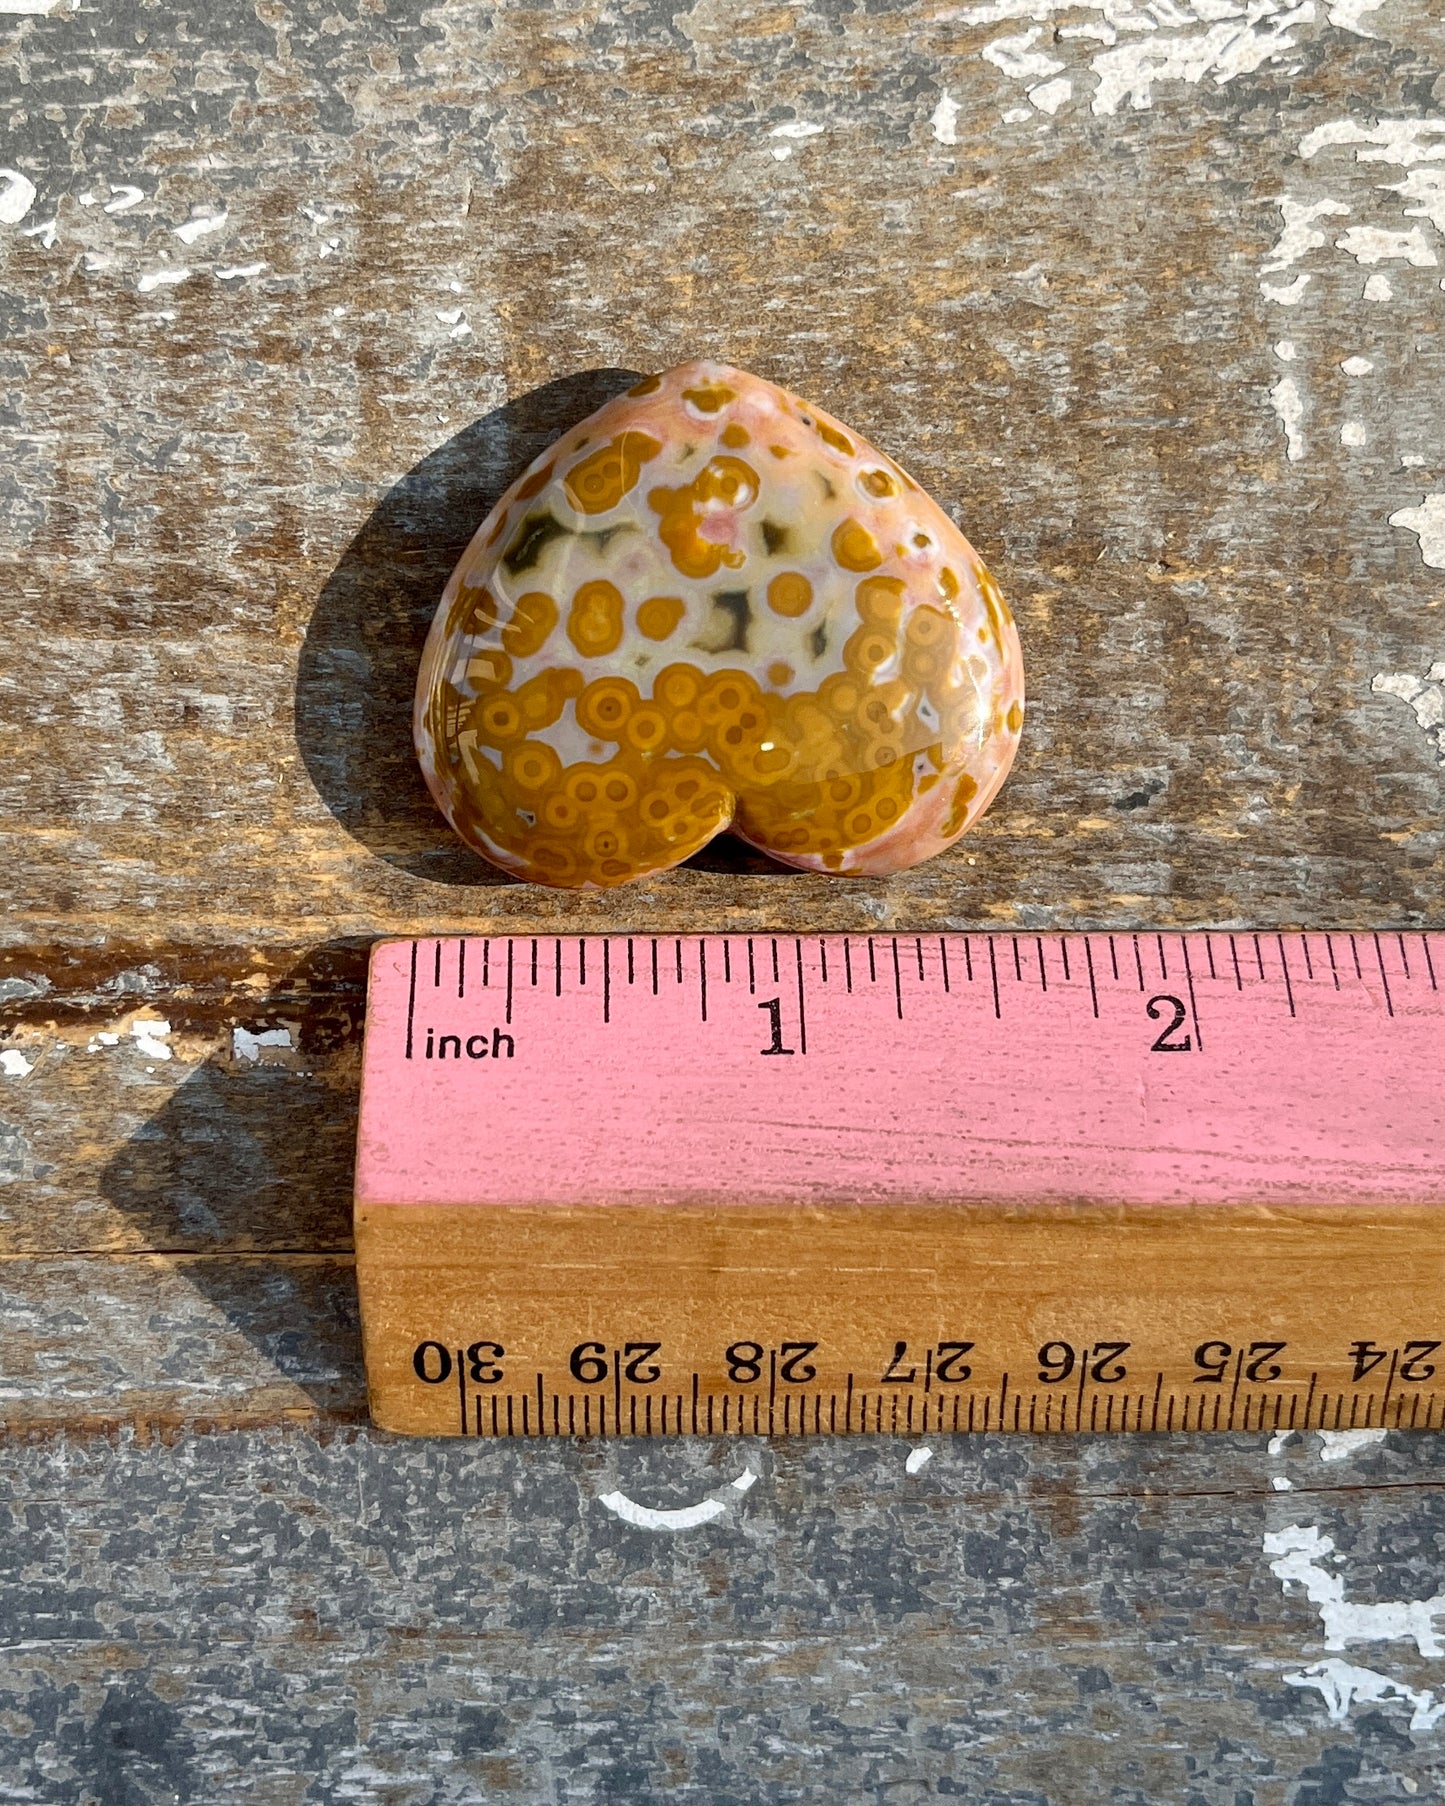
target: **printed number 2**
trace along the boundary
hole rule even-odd
[[[776,998],[757,1004],[758,1008],[769,1012],[771,1031],[771,1042],[769,1047],[760,1051],[764,1056],[773,1055],[792,1055],[794,1050],[783,1045],[782,1036],[781,1001]]]
[[[1186,1007],[1182,1000],[1171,994],[1161,994],[1150,999],[1147,1004],[1147,1013],[1152,1020],[1158,1021],[1164,1013],[1163,1005],[1172,1009],[1172,1018],[1151,1046],[1151,1051],[1171,1052],[1192,1050],[1192,1037],[1187,1033],[1180,1041],[1171,1039],[1186,1020]]]

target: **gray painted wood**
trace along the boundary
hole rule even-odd
[[[1445,583],[1441,269],[1433,123],[1445,119],[1445,29],[1424,0],[1262,8],[1248,25],[1185,7],[1138,13],[877,0],[755,4],[63,4],[51,16],[0,15],[1,303],[0,1009],[13,1071],[0,1076],[0,1488],[0,1796],[23,1802],[827,1802],[1307,1806],[1439,1798],[1445,1666],[1399,1637],[1326,1652],[1319,1605],[1272,1573],[1265,1536],[1316,1527],[1346,1604],[1422,1601],[1442,1590],[1440,1438],[1393,1438],[1326,1462],[1319,1440],[942,1441],[912,1476],[903,1444],[408,1446],[365,1427],[346,1214],[364,944],[383,931],[919,926],[1439,925]],[[917,472],[974,537],[1020,616],[1033,703],[1017,772],[981,829],[946,859],[891,881],[808,880],[720,843],[683,871],[616,896],[555,896],[503,881],[452,843],[413,772],[404,717],[420,636],[451,562],[499,487],[554,433],[641,371],[709,351],[810,393]],[[615,1489],[653,1510],[726,1499],[718,1519],[686,1532],[635,1528],[599,1501]],[[1333,1694],[1288,1678],[1329,1659],[1368,1671]],[[293,1044],[248,1062],[233,1033],[281,1026]]]

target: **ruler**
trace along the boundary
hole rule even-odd
[[[1445,935],[1258,933],[1172,934],[453,938],[380,942],[372,955],[356,1171],[357,1266],[372,1413],[383,1427],[415,1434],[488,1436],[1445,1427]]]

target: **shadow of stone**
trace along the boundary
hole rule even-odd
[[[518,883],[459,843],[426,791],[411,743],[412,700],[422,647],[443,588],[461,553],[504,490],[554,439],[638,380],[639,372],[612,368],[588,370],[548,383],[478,419],[415,466],[386,494],[346,549],[320,594],[301,652],[295,698],[295,732],[302,759],[323,802],[346,830],[376,854],[414,876],[452,885],[486,886]]]
[[[388,492],[347,547],[321,592],[300,655],[294,707],[296,742],[309,775],[327,808],[348,832],[374,853],[415,877],[457,886],[517,886],[517,881],[469,850],[455,837],[429,796],[413,751],[411,729],[413,695],[422,647],[445,583],[463,550],[505,489],[554,439],[638,380],[639,372],[605,367],[557,379],[484,415],[416,465]],[[717,872],[785,874],[789,869],[726,835],[687,862],[692,868]]]
[[[177,1373],[202,1375],[212,1412],[222,1413],[226,1396],[289,1381],[327,1416],[364,1415],[365,1387],[351,1250],[351,1204],[367,942],[343,941],[320,946],[281,979],[261,1010],[245,1015],[248,1029],[286,1026],[294,1046],[258,1048],[255,1060],[220,1052],[194,1071],[115,1154],[101,1175],[100,1192],[130,1219],[145,1249],[170,1253],[202,1302],[194,1320],[168,1326],[177,1350]],[[217,1312],[262,1359],[254,1362],[215,1321]]]

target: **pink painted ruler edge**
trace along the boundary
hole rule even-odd
[[[1144,1203],[1444,1202],[1445,944],[1440,935],[1211,935],[1009,935],[473,937],[381,942],[373,952],[358,1150],[357,1199],[392,1203],[858,1201],[951,1199]]]

